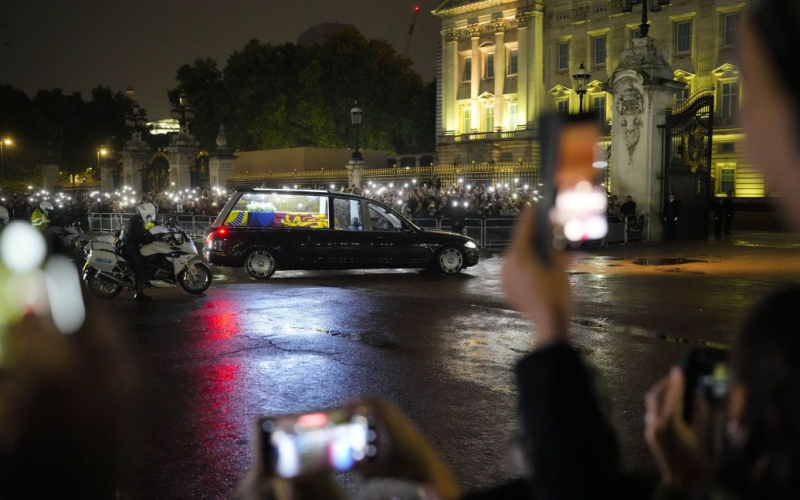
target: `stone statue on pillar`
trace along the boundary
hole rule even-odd
[[[668,62],[668,52],[656,48],[654,39],[646,36],[634,40],[631,47],[622,52],[618,66],[607,83],[607,88],[614,98],[612,126],[611,169],[611,189],[621,198],[631,195],[642,213],[650,214],[650,238],[657,239],[661,237],[660,216],[662,207],[660,178],[664,153],[664,141],[658,126],[666,124],[666,108],[674,106],[674,94],[686,85],[674,79],[674,72]]]
[[[228,147],[226,133],[224,125],[221,125],[216,138],[217,149],[210,155],[209,162],[209,166],[210,186],[225,189],[227,185],[227,179],[233,173],[234,169],[235,156],[232,150]]]

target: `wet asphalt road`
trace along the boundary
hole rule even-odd
[[[240,270],[218,269],[214,286],[203,296],[191,296],[177,290],[154,290],[155,303],[135,304],[127,292],[111,302],[127,327],[145,372],[147,416],[133,494],[136,498],[219,498],[229,495],[250,462],[251,426],[255,416],[299,412],[338,406],[353,396],[368,394],[391,399],[413,419],[455,469],[467,488],[489,486],[519,473],[511,462],[509,443],[515,432],[514,410],[516,394],[511,370],[515,362],[532,348],[534,331],[528,322],[504,303],[499,281],[500,256],[485,253],[480,264],[453,278],[418,271],[280,272],[267,281],[252,281]],[[643,393],[677,361],[688,344],[708,342],[727,344],[752,303],[782,283],[800,282],[800,237],[753,233],[719,241],[614,247],[574,252],[570,272],[578,306],[573,325],[576,345],[605,375],[629,467],[650,472],[655,469],[642,440]],[[636,259],[694,259],[695,263],[653,262],[664,265],[636,265]],[[345,478],[351,489],[357,489],[356,481]]]

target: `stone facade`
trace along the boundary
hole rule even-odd
[[[572,76],[583,62],[593,77],[583,103],[584,110],[598,112],[607,140],[611,140],[613,99],[609,89],[609,81],[625,50],[631,48],[641,22],[641,4],[630,14],[621,13],[622,0],[479,0],[448,0],[432,12],[442,19],[442,35],[437,67],[438,105],[437,155],[439,164],[498,161],[538,161],[537,119],[544,111],[578,112],[579,99],[573,88]],[[716,93],[714,146],[712,165],[718,195],[731,187],[738,198],[758,198],[771,195],[763,174],[753,168],[744,157],[743,132],[734,124],[742,93],[738,70],[735,66],[733,44],[736,26],[747,3],[734,0],[673,0],[662,11],[650,14],[650,37],[654,38],[658,49],[665,50],[664,62],[673,69],[673,79],[686,84],[668,104],[678,106],[700,89],[713,87]]]

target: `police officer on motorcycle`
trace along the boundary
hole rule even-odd
[[[123,255],[135,268],[136,292],[134,297],[135,301],[149,301],[153,298],[143,293],[147,277],[147,268],[140,250],[142,246],[153,241],[155,237],[147,230],[154,226],[156,211],[155,206],[151,203],[147,202],[136,206],[136,213],[129,221],[122,235],[120,248]]]
[[[31,216],[31,224],[43,232],[48,229],[50,222],[49,216],[53,209],[53,205],[48,201],[42,201],[34,211]]]

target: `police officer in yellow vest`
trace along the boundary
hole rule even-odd
[[[53,209],[53,205],[48,201],[42,201],[34,211],[31,216],[31,222],[33,226],[38,228],[43,232],[48,229],[50,222],[49,215]]]

